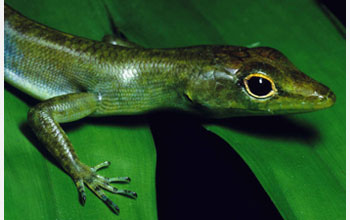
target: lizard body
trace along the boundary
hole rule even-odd
[[[83,204],[85,200],[84,183],[117,214],[120,209],[103,193],[102,188],[136,199],[136,193],[126,190],[119,190],[109,184],[113,182],[127,182],[131,180],[127,177],[106,178],[95,173],[99,168],[110,165],[108,161],[92,168],[87,166],[79,160],[67,136],[59,124],[76,120],[89,116],[96,116],[146,113],[153,110],[174,108],[208,117],[223,118],[244,115],[264,115],[306,112],[331,107],[335,101],[335,95],[331,90],[302,73],[281,53],[275,49],[264,47],[251,48],[232,46],[199,46],[170,49],[146,49],[121,40],[116,46],[106,42],[94,41],[63,33],[32,21],[5,5],[5,81],[43,102],[31,108],[28,114],[28,121],[38,138],[72,178],[78,187]]]

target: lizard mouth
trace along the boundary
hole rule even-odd
[[[335,94],[329,89],[323,89],[327,87],[322,87],[322,90],[315,90],[312,95],[308,94],[307,96],[296,95],[292,98],[288,96],[279,101],[273,102],[268,105],[266,105],[259,109],[253,109],[246,111],[246,115],[278,115],[283,114],[302,113],[314,111],[323,109],[328,108],[334,105],[336,98]]]
[[[318,97],[319,101],[315,104],[315,108],[318,109],[328,108],[335,104],[335,100],[336,102],[336,97],[334,93],[330,90],[327,91],[329,92],[325,95],[319,94]]]

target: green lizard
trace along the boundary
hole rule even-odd
[[[96,116],[146,113],[154,110],[174,108],[208,117],[221,118],[245,115],[267,115],[306,112],[331,107],[335,101],[335,95],[331,90],[300,72],[282,53],[274,49],[265,47],[250,48],[231,46],[201,46],[172,49],[145,49],[123,39],[117,39],[116,45],[106,42],[99,42],[85,39],[57,31],[29,20],[5,5],[5,81],[43,102],[31,108],[28,114],[28,122],[39,139],[76,183],[83,205],[85,201],[84,183],[118,215],[119,209],[104,193],[102,189],[136,198],[136,193],[126,190],[119,190],[109,184],[113,182],[130,182],[128,177],[107,178],[95,173],[98,169],[108,166],[108,161],[91,168],[79,161],[71,143],[59,124],[77,120],[87,116]]]

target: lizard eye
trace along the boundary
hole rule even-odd
[[[249,95],[254,96],[252,97],[263,99],[263,98],[267,98],[271,96],[277,92],[275,85],[271,78],[263,74],[259,73],[253,73],[244,78],[244,82],[245,88]]]

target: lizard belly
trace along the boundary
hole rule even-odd
[[[81,91],[83,89],[77,84],[73,84],[67,72],[73,72],[75,67],[61,60],[69,60],[68,56],[58,50],[46,50],[43,45],[30,38],[16,34],[15,30],[11,29],[10,24],[5,21],[5,44],[4,69],[6,82],[38,99],[43,100],[57,96]]]

